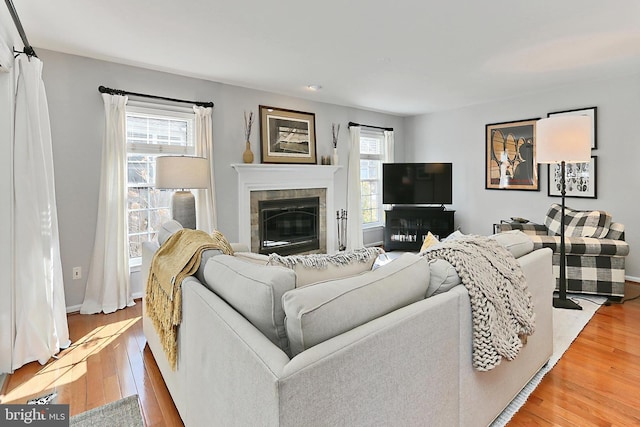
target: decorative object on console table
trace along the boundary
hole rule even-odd
[[[332,163],[337,166],[339,162],[337,146],[338,138],[340,130],[340,124],[338,124],[332,123],[332,132],[333,152]]]
[[[202,157],[182,156],[160,156],[156,158],[156,171],[155,188],[162,189],[176,189],[172,197],[172,217],[177,221],[185,228],[196,229],[196,222],[195,197],[189,190],[192,189],[203,189],[208,187],[209,164],[208,159]]]
[[[266,106],[259,106],[260,112],[261,144],[261,157],[262,163],[294,163],[317,164],[316,155],[315,114]]]
[[[251,150],[250,138],[253,122],[253,113],[254,112],[250,111],[248,117],[246,112],[244,113],[245,135],[246,146],[243,155],[243,163],[253,163],[254,157],[253,153]]]
[[[573,115],[558,115],[539,120],[537,126],[538,138],[537,155],[539,163],[560,164],[561,168],[560,183],[560,191],[562,199],[561,210],[561,231],[559,276],[559,296],[553,299],[553,306],[557,308],[582,309],[579,305],[572,301],[567,299],[566,294],[567,283],[566,278],[565,218],[566,171],[565,170],[567,162],[575,163],[588,162],[590,158],[591,146],[591,118],[587,116]]]
[[[566,193],[565,197],[584,198],[597,198],[597,156],[591,156],[591,161],[583,163],[567,163],[565,167],[565,183]],[[561,165],[557,164],[552,165],[548,164],[548,196],[561,196]]]
[[[590,107],[586,108],[576,109],[571,110],[561,111],[548,113],[548,117],[560,116],[565,115],[574,115],[587,116],[591,118],[591,141],[590,146],[593,150],[597,149],[597,107]]]
[[[539,191],[538,172],[538,165],[536,161],[536,124],[537,118],[527,120],[490,124],[486,125],[485,189],[513,190],[524,190]]]

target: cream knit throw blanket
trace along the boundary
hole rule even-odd
[[[423,255],[429,259],[441,258],[447,261],[454,266],[469,294],[472,313],[473,329],[473,367],[479,371],[488,371],[499,365],[502,357],[512,360],[517,356],[527,336],[533,334],[535,327],[535,320],[531,298],[522,269],[511,253],[494,240],[480,236],[467,236],[437,245]]]
[[[226,254],[233,255],[233,250],[224,236],[216,230],[210,235],[203,231],[187,229],[181,229],[169,237],[155,253],[151,265],[145,292],[147,314],[153,322],[170,365],[175,370],[177,359],[177,334],[178,326],[181,322],[181,286],[183,279],[195,273],[199,267],[203,250],[217,249]]]

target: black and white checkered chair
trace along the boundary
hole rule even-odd
[[[567,292],[602,295],[618,299],[624,298],[625,268],[625,258],[629,252],[629,246],[624,240],[624,224],[612,222],[610,213],[602,211],[578,211],[565,207],[565,242],[567,269]],[[516,223],[500,224],[499,228],[500,232],[517,229],[529,234],[534,243],[534,249],[546,247],[553,249],[553,268],[556,281],[559,277],[561,205],[553,204],[547,213],[544,224],[522,224]]]

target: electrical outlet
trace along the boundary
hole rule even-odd
[[[80,267],[75,267],[74,266],[73,271],[72,275],[74,281],[75,280],[81,279],[82,275],[82,268]]]

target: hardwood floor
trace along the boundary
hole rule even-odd
[[[86,315],[72,314],[68,316],[69,329],[72,346],[60,353],[58,359],[51,359],[44,367],[35,361],[24,366],[8,377],[0,395],[0,403],[25,403],[30,399],[54,392],[58,393],[55,403],[70,404],[70,416],[138,393],[146,426],[179,426],[183,425],[143,335],[141,316],[142,303],[138,300],[136,305],[111,314]]]
[[[141,323],[141,302],[135,306],[107,315],[85,315],[73,314],[68,317],[72,346],[43,366],[35,362],[26,365],[8,377],[0,394],[0,403],[24,403],[29,399],[57,391],[56,403],[70,403],[70,414],[74,415],[133,394],[139,395],[146,426],[183,426],[144,337]],[[512,419],[509,426],[623,426],[640,425],[640,352],[640,298],[626,303],[601,307],[570,348],[543,380],[520,411]],[[635,294],[640,294],[640,285],[629,285]]]

